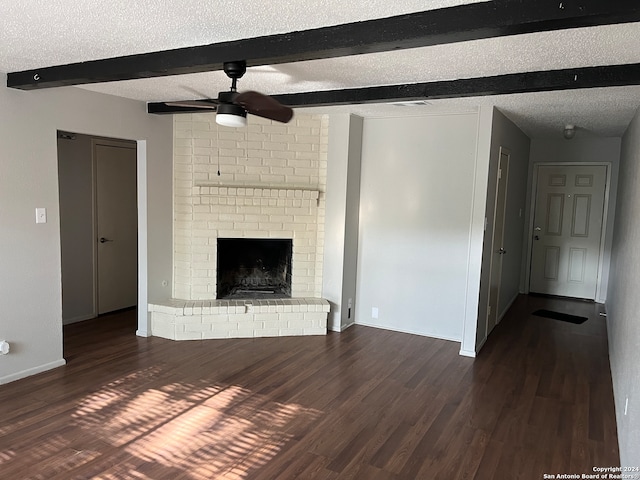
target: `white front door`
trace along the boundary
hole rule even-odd
[[[136,152],[135,146],[119,146],[114,142],[103,142],[95,141],[94,147],[96,190],[97,258],[97,301],[99,314],[133,306],[137,304],[137,205]]]
[[[539,166],[536,191],[530,288],[531,292],[595,300],[599,265],[607,171],[607,167],[602,165],[584,166],[562,166]]]

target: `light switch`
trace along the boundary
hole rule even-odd
[[[46,223],[47,219],[46,208],[36,208],[36,223]]]

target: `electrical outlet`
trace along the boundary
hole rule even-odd
[[[372,318],[374,319],[378,319],[379,317],[379,309],[376,307],[372,307]]]

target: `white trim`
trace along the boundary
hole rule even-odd
[[[340,330],[337,331],[342,332],[355,325],[356,324],[355,321],[352,321],[352,322],[341,326]]]
[[[138,170],[140,163],[140,149],[132,144],[132,140],[112,138],[107,138],[97,136],[91,139],[92,171],[92,215],[93,243],[93,318],[99,316],[99,308],[98,304],[99,288],[98,253],[97,239],[99,234],[98,230],[97,183],[97,161],[96,146],[105,146],[137,150],[136,158]],[[138,239],[140,235],[140,206],[138,202]],[[136,188],[139,192],[140,184],[139,170],[137,173],[137,184]],[[140,277],[138,271],[138,285],[140,285]],[[140,259],[140,252],[138,248],[138,258]],[[146,151],[145,153],[145,167],[146,165]],[[146,214],[146,200],[145,202],[145,216]],[[140,265],[140,260],[138,260],[138,265]],[[145,193],[146,191],[146,182],[145,184]]]
[[[97,215],[97,170],[96,147],[96,138],[91,138],[91,197],[92,195],[91,218],[93,235],[92,242],[92,260],[93,280],[92,290],[93,296],[92,300],[93,304],[93,309],[92,313],[94,318],[98,316],[98,253],[97,238],[98,234]]]
[[[505,308],[499,315],[498,317],[497,324],[499,324],[517,299],[521,292],[517,292]],[[479,347],[478,350],[479,352]]]
[[[137,193],[138,215],[138,303],[137,311],[138,325],[136,332],[136,336],[146,337],[150,336],[148,305],[148,233],[147,226],[148,222],[147,183],[147,143],[144,139],[137,141]]]
[[[496,230],[496,221],[499,189],[502,176],[502,155],[507,156],[507,169],[505,183],[505,196],[503,210],[502,238],[500,240],[500,246],[502,249],[504,242],[504,232],[506,221],[506,208],[509,190],[508,177],[511,158],[511,151],[504,146],[500,145],[498,153],[498,157],[496,175],[496,185],[494,194],[492,227],[490,248],[488,285],[486,302],[487,308],[487,313],[485,316],[485,334],[483,344],[490,333],[488,326],[489,316],[488,307],[498,309],[500,301],[500,293],[502,281],[503,260],[500,261],[500,271],[496,272],[499,277],[496,301],[496,305],[490,305],[493,270],[493,262],[495,253],[496,240],[495,236]],[[501,319],[499,312],[496,312],[496,321],[494,328],[497,326]],[[480,347],[476,346],[476,351],[480,351]],[[484,248],[488,247],[485,244]]]
[[[602,293],[602,276],[604,268],[604,261],[605,243],[607,228],[607,223],[611,185],[612,166],[612,162],[537,162],[533,164],[533,172],[531,196],[530,201],[529,224],[527,243],[527,259],[525,269],[525,275],[524,294],[530,293],[530,282],[532,258],[535,213],[539,168],[541,166],[602,166],[606,167],[606,174],[605,189],[602,222],[598,268],[596,282],[596,289],[594,301],[598,303],[605,303],[601,297]]]
[[[476,357],[484,345],[487,341],[488,340],[488,336],[486,334],[485,337],[481,340],[476,348]]]
[[[454,340],[462,343],[462,351],[469,352],[471,348],[475,348],[478,322],[478,309],[480,300],[479,296],[481,276],[483,245],[486,205],[486,199],[488,184],[488,174],[490,159],[491,137],[493,114],[493,107],[480,107],[477,118],[476,149],[471,209],[471,213],[469,221],[469,234],[467,238],[466,279],[464,315],[462,322],[461,340]]]
[[[605,163],[606,169],[605,194],[604,199],[600,245],[599,259],[596,286],[595,302],[600,303],[604,303],[607,292],[602,290],[602,277],[604,269],[604,258],[606,237],[608,217],[609,203],[611,185],[612,166],[611,162]]]
[[[415,335],[449,341],[460,343],[463,339],[460,337],[451,337],[438,335],[431,333],[420,332],[411,330],[404,329],[400,329],[392,326],[385,326],[362,322],[357,322],[356,325],[361,325],[363,326],[376,328],[395,332]],[[348,325],[350,326],[354,324]]]
[[[476,358],[477,353],[473,351],[465,350],[461,349],[459,352],[459,355],[471,358]],[[480,349],[483,343],[484,345],[484,341],[483,341],[480,347]],[[485,340],[486,342],[486,337]]]
[[[96,318],[96,316],[91,314],[87,315],[84,315],[78,316],[68,319],[64,319],[63,321],[63,325],[67,325],[84,321]]]
[[[66,363],[65,359],[61,359],[56,361],[45,364],[25,370],[8,375],[0,378],[0,385],[15,381],[40,373],[65,365]]]

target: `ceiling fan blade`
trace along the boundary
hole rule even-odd
[[[258,92],[252,91],[247,91],[238,94],[234,99],[234,103],[242,106],[248,113],[265,118],[284,123],[289,122],[293,116],[293,109],[282,104],[273,98]]]
[[[175,107],[197,108],[202,109],[211,110],[216,111],[218,102],[214,100],[194,100],[192,101],[183,101],[169,102],[165,102],[165,105]]]

